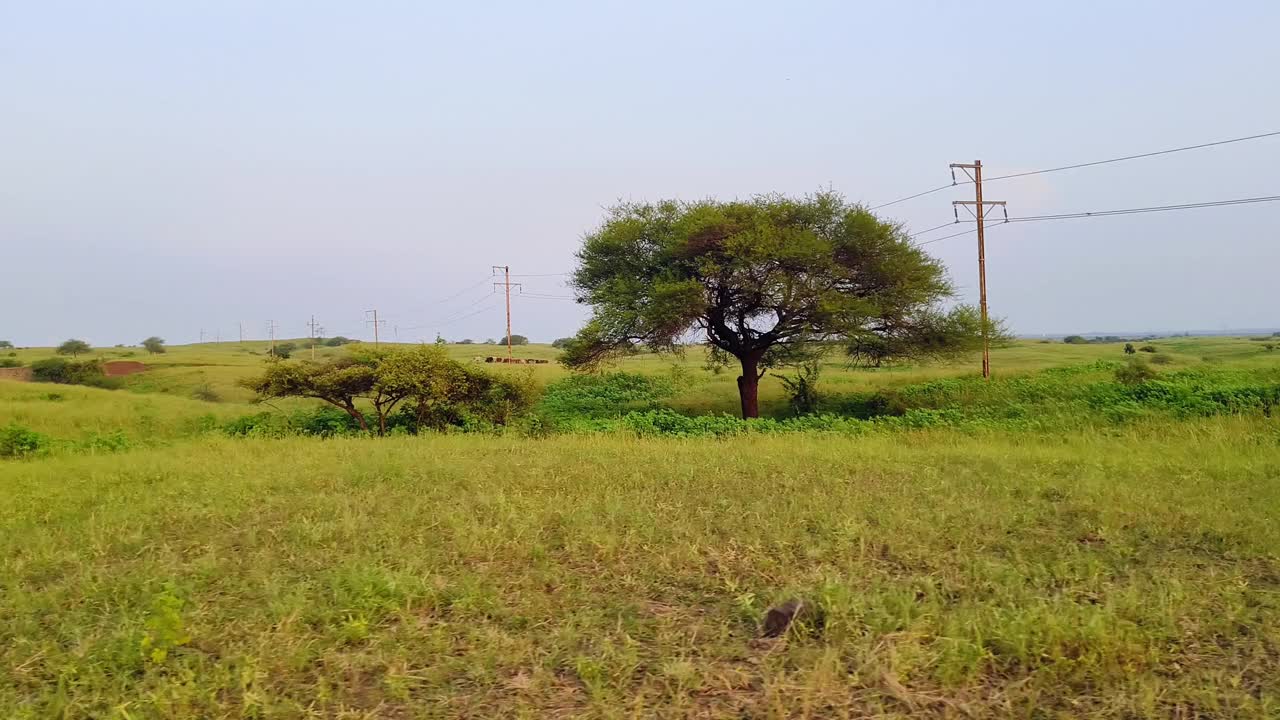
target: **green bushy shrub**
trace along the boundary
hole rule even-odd
[[[1127,385],[1134,385],[1147,382],[1158,377],[1158,373],[1145,362],[1135,357],[1123,367],[1115,370],[1115,378],[1117,382]]]
[[[565,419],[576,418],[595,418],[619,415],[630,410],[653,408],[657,402],[674,395],[675,384],[666,378],[623,372],[596,374],[576,374],[548,386],[537,408],[537,412],[545,417]]]
[[[106,376],[100,363],[90,360],[77,362],[59,358],[49,358],[32,362],[31,367],[33,380],[40,382],[83,385],[110,389],[119,387],[119,380]]]
[[[0,458],[19,458],[31,456],[47,450],[50,442],[46,436],[22,426],[15,424],[11,424],[4,428],[0,428]]]
[[[786,376],[778,376],[788,395],[788,402],[793,413],[797,415],[804,415],[816,413],[821,405],[821,397],[818,388],[821,372],[821,362],[816,360],[802,364],[794,377]]]

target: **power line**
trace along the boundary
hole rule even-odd
[[[558,299],[576,299],[575,296],[559,295],[541,292],[524,292],[522,291],[516,296],[549,298]]]
[[[478,299],[460,308],[455,309],[453,313],[445,315],[443,320],[433,321],[415,326],[401,326],[401,329],[410,330],[435,327],[445,324],[451,323],[459,319],[454,317],[457,313],[464,312],[490,299],[496,294],[493,290]]]
[[[953,221],[945,223],[939,225],[925,230],[910,234],[908,237],[913,238],[956,224],[957,221]]]
[[[956,186],[959,183],[953,182],[951,184],[945,185],[904,197],[888,202],[868,208],[873,211],[882,208],[934,193]]]
[[[1008,219],[1009,222],[1027,222],[1121,215],[1194,209],[1280,201],[1280,195],[1227,200],[1122,209],[1032,216],[1014,217]]]
[[[1004,175],[986,178],[987,182],[1061,171],[1144,158],[1246,141],[1276,136],[1280,136],[1280,130],[1266,133],[1198,144],[1101,160]]]
[[[1169,154],[1271,137],[1280,136],[1280,130],[1265,133],[1185,146],[1094,161],[984,178],[986,182],[1003,180],[1125,161]],[[950,184],[937,187],[870,207],[869,210],[875,210],[938,192],[960,184],[971,184],[972,180],[954,181]]]
[[[573,274],[569,272],[563,272],[561,273],[553,273],[531,274],[511,274],[511,277],[548,277],[569,276]]]
[[[1280,201],[1280,195],[1214,201],[1110,210],[1040,215],[1036,216],[1012,217],[990,227],[992,228],[1011,223],[1047,221],[1085,218],[1184,210]],[[916,244],[921,246],[976,232],[976,227]],[[975,222],[971,220],[962,220],[959,222]]]

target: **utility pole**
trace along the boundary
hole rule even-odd
[[[971,164],[958,164],[954,163],[950,165],[954,183],[955,177],[954,171],[958,168],[968,175],[975,188],[975,201],[953,201],[953,213],[958,221],[958,206],[965,206],[976,220],[977,234],[982,344],[982,374],[985,380],[990,378],[988,303],[987,299],[984,232],[987,206],[999,205],[1007,218],[1006,201],[984,201],[982,193],[982,165],[980,159]]]
[[[221,340],[220,339],[220,329],[216,331],[215,340],[215,344],[220,344]]]
[[[199,343],[202,344],[204,343],[205,332],[202,327],[199,332]]]
[[[367,324],[371,323],[373,325],[374,335],[374,343],[376,348],[379,343],[379,324],[385,324],[387,321],[378,319],[378,311],[375,309],[366,311],[366,315],[372,314],[372,320],[366,319]]]
[[[309,335],[311,342],[311,358],[314,362],[315,356],[315,341],[317,337],[317,329],[321,332],[324,330],[316,324],[314,315],[312,315],[308,324],[309,328]]]
[[[278,324],[273,320],[268,320],[268,330],[270,341],[270,354],[273,358],[275,355],[275,332]]]
[[[243,329],[243,322],[239,320],[238,324],[239,330],[239,345],[243,345],[244,338]]]
[[[513,358],[511,335],[512,335],[510,293],[511,287],[509,266],[495,266],[491,266],[495,274],[497,270],[501,269],[504,274],[504,282],[501,284],[505,287],[506,305],[506,337],[508,349],[508,357]],[[499,283],[493,283],[495,290]],[[518,282],[516,285],[522,289],[522,285]]]

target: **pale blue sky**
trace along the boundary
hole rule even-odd
[[[829,185],[856,200],[880,202],[948,182],[948,163],[980,159],[994,175],[1280,129],[1280,2],[855,3],[659,2],[508,3],[177,1],[68,2],[0,0],[0,339],[43,345],[73,336],[108,345],[158,334],[175,343],[195,341],[201,328],[234,339],[239,321],[256,338],[274,318],[282,335],[302,336],[311,313],[332,333],[368,337],[363,310],[375,308],[404,339],[499,337],[505,323],[499,298],[485,298],[490,265],[509,263],[519,275],[566,272],[581,238],[614,200],[745,196],[761,192],[803,193]],[[1275,299],[1280,203],[1231,208],[1011,226],[993,231],[988,244],[990,305],[1020,332],[1280,326]],[[1280,138],[990,185],[986,196],[1010,201],[1010,215],[1118,208],[1280,194]],[[515,331],[545,341],[575,331],[585,312],[565,300],[516,299]],[[945,222],[967,187],[885,209],[917,230]],[[964,237],[927,246],[946,262],[967,299],[977,295],[974,240]],[[564,296],[558,277],[521,277],[528,291]]]

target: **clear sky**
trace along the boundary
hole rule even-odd
[[[1200,2],[485,2],[467,3],[216,0],[81,2],[0,0],[0,338],[26,345],[79,337],[104,346],[159,335],[176,344],[207,335],[263,337],[269,319],[283,336],[303,336],[312,313],[330,334],[370,337],[364,310],[376,307],[399,339],[500,337],[505,324],[499,296],[488,297],[490,265],[507,264],[520,276],[568,272],[581,237],[616,199],[733,198],[764,192],[804,193],[828,186],[872,205],[949,182],[948,163],[981,159],[991,176],[1280,129],[1280,4],[1273,0],[1207,5]],[[990,307],[1020,333],[1279,326],[1280,203],[1000,227],[988,237]],[[1107,209],[1280,194],[1280,137],[1146,160],[989,184],[987,198],[1008,200],[1011,215]],[[586,312],[565,300],[516,298],[514,331],[543,341],[574,332]],[[883,210],[918,231],[951,220],[950,200],[971,197],[963,186]],[[971,236],[931,244],[968,300],[976,297],[976,245]],[[528,292],[567,296],[560,276],[518,278]]]

